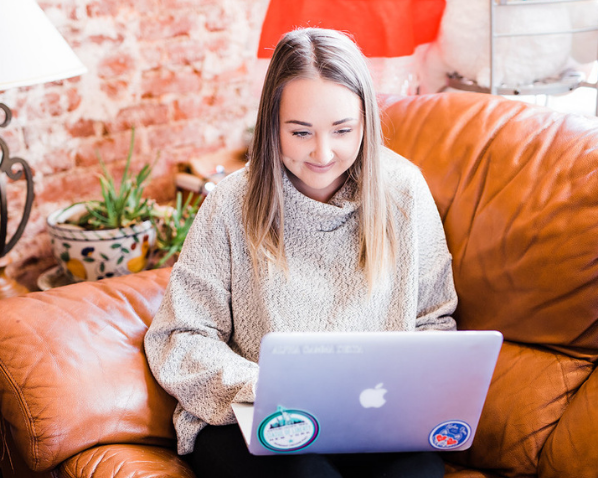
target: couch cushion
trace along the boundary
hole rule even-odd
[[[446,93],[385,101],[384,133],[389,147],[411,160],[422,169],[440,210],[454,262],[454,274],[459,303],[456,316],[460,329],[499,329],[507,340],[531,344],[542,344],[578,357],[598,359],[598,176],[598,119],[565,114],[495,96],[472,93]]]
[[[144,335],[161,301],[170,270],[163,269],[95,282],[87,282],[0,301],[0,316],[2,320],[0,339],[0,412],[8,424],[16,445],[31,470],[40,471],[51,469],[70,456],[95,445],[109,443],[128,443],[175,444],[172,417],[175,401],[156,384],[148,367],[143,350]]]
[[[538,470],[538,475],[542,478],[577,478],[598,475],[598,448],[597,444],[598,430],[598,372],[594,371],[575,396],[543,448]],[[581,459],[571,459],[576,456]]]
[[[535,476],[542,449],[577,390],[592,371],[593,365],[585,360],[572,358],[566,355],[505,342],[502,347],[472,447],[467,451],[444,454],[445,459],[465,466],[507,477]],[[576,454],[568,454],[570,460]]]
[[[189,466],[177,455],[175,451],[157,447],[139,445],[115,444],[96,447],[85,451],[65,461],[60,468],[61,473],[69,477],[90,478],[196,478]]]

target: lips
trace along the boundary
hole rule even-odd
[[[325,173],[329,171],[333,168],[335,163],[331,162],[326,165],[322,166],[312,163],[305,162],[305,166],[312,171],[318,173]]]

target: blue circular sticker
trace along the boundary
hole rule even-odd
[[[259,426],[257,433],[261,444],[268,449],[277,452],[293,452],[306,448],[314,442],[319,434],[319,425],[317,420],[313,416],[306,412],[298,410],[287,410],[278,406],[278,411],[264,419]]]
[[[435,448],[445,450],[457,448],[465,443],[471,434],[471,427],[466,422],[454,420],[444,422],[435,427],[430,434],[429,439],[430,444]]]

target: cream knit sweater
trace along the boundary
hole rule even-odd
[[[190,231],[179,259],[175,265],[162,303],[145,338],[145,349],[150,366],[158,382],[179,401],[174,416],[180,454],[191,453],[197,434],[206,424],[219,425],[235,423],[231,402],[254,401],[253,388],[257,380],[260,339],[269,331],[356,331],[454,329],[455,323],[451,316],[457,302],[452,276],[451,261],[438,211],[420,171],[405,159],[385,149],[382,164],[397,204],[395,212],[398,236],[397,272],[369,298],[365,276],[358,266],[359,247],[358,224],[359,204],[351,199],[355,187],[348,183],[326,204],[312,200],[297,191],[285,175],[284,182],[285,245],[289,276],[274,268],[257,282],[254,277],[242,223],[242,206],[247,187],[246,171],[242,170],[225,178],[204,202]]]

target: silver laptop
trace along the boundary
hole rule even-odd
[[[234,404],[233,409],[251,453],[257,455],[300,453],[336,453],[461,450],[471,447],[503,338],[497,331],[312,333],[269,333],[262,340],[259,363],[260,368],[255,404]]]

